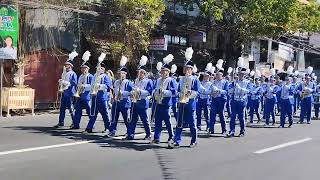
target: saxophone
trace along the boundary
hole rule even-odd
[[[191,79],[185,76],[184,78],[184,82],[182,90],[179,96],[179,103],[184,104],[188,103],[190,99],[188,92],[191,82]]]
[[[82,93],[83,93],[84,89],[85,89],[83,85],[85,84],[85,79],[86,81],[87,74],[85,74],[80,80],[77,85],[77,90],[74,96],[75,97],[79,98]]]
[[[101,81],[100,70],[101,65],[99,63],[98,66],[96,68],[96,72],[94,77],[94,81],[91,87],[90,94],[92,95],[96,95],[98,93],[99,89],[98,85],[100,82]]]
[[[119,84],[117,92],[117,96],[114,97],[116,97],[116,101],[120,101],[122,97],[121,95],[121,91],[122,81],[124,80],[120,79],[119,82]]]
[[[67,74],[66,69],[67,68],[63,67],[63,71],[61,76],[61,80],[59,81],[58,90],[61,94],[65,89],[66,91],[67,87],[67,86],[62,82],[67,79]]]
[[[160,81],[160,87],[158,91],[158,93],[156,93],[155,99],[157,103],[157,104],[161,104],[163,99],[164,93],[163,95],[163,90],[164,78],[162,77]]]
[[[304,88],[306,85],[306,84],[305,82],[301,93],[301,100],[303,100],[305,98],[306,94],[306,92]]]
[[[142,82],[138,79],[138,81],[132,96],[132,102],[135,103],[137,102],[139,97],[139,93],[137,89],[139,87],[138,84]]]

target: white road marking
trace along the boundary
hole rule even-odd
[[[63,147],[79,145],[83,144],[87,144],[95,141],[93,141],[93,140],[91,141],[85,141],[70,143],[60,144],[45,146],[40,147],[28,148],[16,150],[6,151],[0,152],[0,156],[2,156],[12,154],[27,152],[36,151],[40,150],[56,148]]]
[[[13,154],[28,152],[43,150],[57,148],[72,146],[87,144],[94,142],[96,142],[99,140],[92,140],[88,141],[84,141],[69,143],[60,144],[44,146],[36,147],[21,149],[5,151],[0,152],[0,156],[8,155]],[[119,140],[123,139],[127,136],[123,135],[122,135],[120,136],[112,137],[112,139]],[[135,137],[142,137],[146,135],[145,133],[140,133],[142,134],[136,134]],[[216,126],[221,124],[215,124]],[[166,130],[162,132],[167,132]]]
[[[313,140],[311,139],[313,138],[308,138],[310,137],[303,139],[295,141],[293,141],[282,144],[268,148],[264,149],[254,152],[256,154],[261,154],[272,151],[283,148],[290,146],[291,146],[302,143],[309,141]]]

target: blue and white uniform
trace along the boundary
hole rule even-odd
[[[300,97],[302,97],[302,92],[304,92],[304,97],[305,98],[301,99],[301,108],[300,119],[300,123],[303,123],[305,115],[307,118],[307,123],[310,123],[311,119],[311,113],[313,98],[313,94],[315,91],[316,87],[314,83],[312,82],[308,82],[310,83],[302,83],[298,88],[298,92],[300,93]]]
[[[98,76],[97,76],[100,80],[100,81],[97,86],[98,86],[98,91],[96,95],[92,96],[91,101],[91,106],[90,119],[86,128],[87,133],[88,132],[92,132],[95,123],[97,118],[97,114],[100,113],[103,119],[104,125],[105,130],[109,129],[110,121],[109,122],[108,107],[108,102],[110,89],[112,85],[111,81],[107,75],[103,73]],[[94,83],[95,79],[93,79]]]
[[[231,113],[230,128],[229,135],[234,135],[235,131],[236,120],[237,116],[240,122],[240,134],[244,134],[245,130],[244,111],[245,106],[246,108],[247,100],[247,95],[249,91],[249,81],[247,80],[238,80],[234,82],[233,81],[231,88],[229,92],[231,95]]]
[[[82,109],[85,108],[87,114],[90,115],[90,94],[91,86],[93,79],[93,75],[89,73],[85,74],[80,75],[78,82],[78,83],[82,83],[78,85],[80,87],[78,88],[83,88],[83,92],[80,95],[79,99],[77,99],[75,107],[75,115],[74,119],[73,128],[78,129],[80,128],[80,122],[82,114]]]
[[[208,106],[210,102],[210,96],[207,92],[210,88],[212,83],[208,80],[206,81],[202,81],[200,85],[199,94],[197,100],[196,108],[197,122],[197,128],[200,129],[201,129],[202,110],[204,112],[205,122],[206,120],[207,129],[209,126],[209,121],[208,110]]]
[[[76,73],[72,70],[71,69],[66,71],[66,76],[61,78],[59,81],[67,88],[63,91],[60,104],[59,122],[58,125],[60,126],[64,126],[65,113],[66,109],[68,109],[72,119],[73,124],[74,122],[73,101],[73,97],[76,91],[77,81],[77,77]]]
[[[290,126],[294,123],[293,122],[292,116],[294,99],[293,97],[294,91],[294,87],[289,84],[285,84],[285,81],[281,87],[280,94],[280,109],[281,113],[280,118],[280,127],[284,127],[286,117],[288,117],[289,122],[289,126]]]
[[[173,129],[172,124],[170,120],[170,115],[169,111],[170,107],[172,104],[172,97],[176,94],[176,90],[175,81],[173,78],[169,77],[163,78],[162,77],[157,80],[155,89],[153,93],[157,100],[155,103],[156,103],[155,107],[155,124],[154,141],[155,141],[159,142],[162,129],[162,123],[164,120],[169,135],[168,140],[169,141],[173,139]]]
[[[189,102],[185,103],[178,102],[178,120],[174,139],[174,143],[178,145],[181,143],[181,135],[183,127],[184,122],[188,124],[190,129],[191,135],[191,144],[196,143],[197,139],[197,130],[195,125],[195,121],[194,114],[196,107],[196,98],[198,95],[199,91],[200,81],[194,76],[185,76],[180,79],[178,89],[179,97],[183,96],[184,88],[183,90],[184,86],[188,92],[189,96]],[[187,83],[186,87],[185,83]]]
[[[128,137],[126,138],[130,139],[134,139],[135,131],[137,122],[139,117],[143,124],[145,131],[146,135],[146,139],[151,137],[151,129],[149,121],[148,122],[147,110],[149,107],[149,96],[151,96],[153,88],[153,84],[151,80],[147,78],[140,79],[138,78],[137,78],[134,83],[132,92],[131,90],[131,95],[134,95],[135,91],[138,93],[137,102],[132,102],[131,112],[131,121],[129,125]]]
[[[119,79],[114,82],[114,94],[115,96],[114,100],[112,104],[111,115],[111,122],[109,130],[111,136],[114,136],[117,130],[117,126],[120,112],[122,116],[128,133],[128,127],[129,129],[128,120],[128,112],[131,106],[130,94],[132,90],[132,84],[128,79],[120,80]]]
[[[219,116],[221,125],[222,133],[225,133],[226,131],[226,125],[224,115],[224,109],[227,98],[228,87],[228,83],[226,80],[222,79],[220,80],[214,80],[211,85],[209,91],[212,97],[210,113],[210,123],[209,125],[210,133],[213,134],[215,130],[214,130],[216,119],[216,115],[218,114]]]
[[[250,89],[249,95],[250,94],[249,98],[251,99],[251,103],[249,107],[250,109],[250,123],[253,123],[253,117],[255,113],[259,122],[260,121],[259,108],[259,106],[261,102],[263,90],[261,86],[253,85],[252,85]]]
[[[270,116],[272,117],[273,123],[274,125],[275,123],[275,106],[277,102],[276,94],[279,88],[278,87],[278,86],[271,83],[269,83],[264,93],[265,95],[265,106],[264,110],[266,121],[266,125],[269,125]]]

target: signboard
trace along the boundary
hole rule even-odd
[[[149,49],[152,50],[162,50],[166,51],[167,49],[168,44],[168,40],[166,38],[162,37],[155,37],[154,39],[153,37],[149,46]]]
[[[280,57],[286,61],[291,61],[294,56],[293,46],[289,44],[280,43],[279,45],[278,54]]]
[[[201,31],[197,31],[199,32],[193,32],[189,35],[189,39],[191,43],[196,42],[194,43],[199,43],[206,42],[207,38],[206,37],[206,33]]]
[[[0,59],[17,59],[17,49],[19,33],[18,28],[19,27],[18,20],[18,9],[16,6],[10,5],[0,4]]]

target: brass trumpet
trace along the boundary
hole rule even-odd
[[[88,76],[86,75],[84,76],[82,76],[81,81],[78,82],[77,86],[77,90],[74,96],[75,97],[79,98],[82,93],[83,93],[84,89],[85,89],[83,85],[84,85],[86,77]]]

